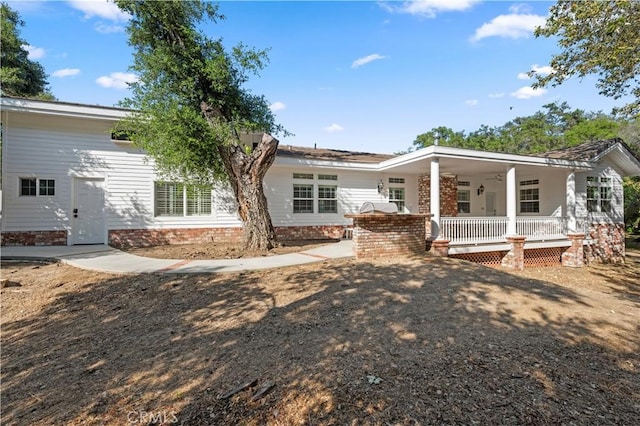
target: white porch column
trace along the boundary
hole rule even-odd
[[[434,240],[440,237],[440,199],[439,158],[432,158],[430,165],[430,202],[431,224],[431,239]]]
[[[577,229],[576,216],[576,203],[575,180],[575,171],[573,170],[567,174],[566,183],[566,206],[567,228],[568,233],[575,233]]]
[[[510,165],[507,171],[506,182],[506,209],[508,222],[507,225],[507,235],[509,236],[516,235],[517,199],[516,194],[516,171],[514,165]]]

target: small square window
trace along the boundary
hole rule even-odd
[[[36,196],[36,183],[37,179],[35,178],[21,178],[20,181],[20,196]]]
[[[54,196],[55,194],[55,180],[49,179],[40,179],[39,182],[39,195],[42,196]]]

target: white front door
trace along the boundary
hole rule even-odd
[[[494,192],[486,192],[485,194],[485,198],[486,216],[496,216],[496,193]]]
[[[105,188],[105,184],[104,179],[76,178],[74,182],[74,203],[72,212],[73,230],[73,244],[106,244]]]

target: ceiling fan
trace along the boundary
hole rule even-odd
[[[499,173],[498,173],[494,176],[485,178],[485,180],[494,180],[497,182],[502,182],[503,180],[503,175]]]

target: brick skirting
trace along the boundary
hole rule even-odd
[[[604,223],[591,223],[588,235],[592,240],[593,244],[584,247],[584,254],[586,262],[595,261],[606,263],[623,263],[625,256],[625,239],[624,224]]]
[[[346,230],[351,227],[340,225],[322,225],[320,226],[299,226],[275,227],[276,236],[280,240],[312,240],[335,239],[341,239],[346,237]]]
[[[61,230],[57,230],[55,231],[30,231],[8,232],[2,232],[1,237],[1,246],[54,246],[67,245],[67,231]]]
[[[187,244],[197,244],[213,242],[236,243],[242,241],[242,228],[238,227],[232,228],[182,228],[160,229],[122,229],[109,231],[109,245],[116,248],[141,247],[146,247],[160,245]]]

